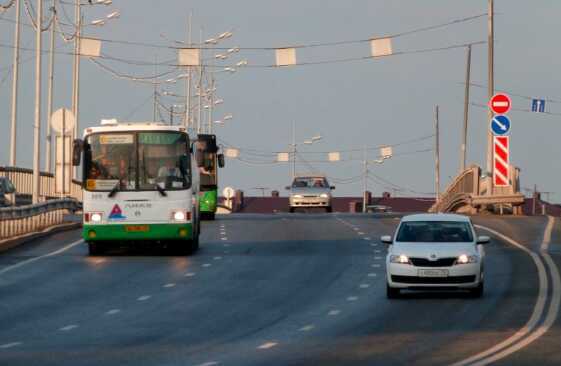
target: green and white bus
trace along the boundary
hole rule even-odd
[[[88,243],[90,255],[101,254],[113,244],[125,242],[136,244],[147,243],[163,244],[182,254],[191,254],[199,248],[200,225],[197,201],[199,184],[197,168],[192,166],[190,139],[184,128],[156,123],[120,123],[115,120],[103,120],[100,126],[85,129],[83,139],[74,141],[73,163],[78,166],[83,159],[83,238]]]
[[[216,136],[213,134],[199,134],[195,149],[195,154],[200,176],[199,199],[199,208],[202,219],[214,220],[218,204],[218,168],[224,168],[224,155],[219,153],[219,148],[216,142]]]

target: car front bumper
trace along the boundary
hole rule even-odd
[[[316,196],[312,197],[290,197],[289,203],[291,207],[329,207],[331,201],[329,197],[323,197]]]
[[[473,288],[478,286],[483,280],[480,263],[476,263],[456,265],[449,267],[419,267],[407,264],[390,263],[387,260],[386,267],[388,285],[393,288],[400,288],[404,289],[409,288]],[[421,274],[422,270],[443,270],[447,272],[447,276],[443,277],[426,277]]]

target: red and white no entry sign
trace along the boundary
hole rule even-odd
[[[494,136],[494,163],[493,176],[494,186],[499,187],[510,186],[509,179],[509,136]]]
[[[511,100],[509,96],[505,94],[501,93],[498,93],[493,96],[489,102],[489,108],[496,114],[504,114],[509,112],[511,108]]]

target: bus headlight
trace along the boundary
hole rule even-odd
[[[95,223],[97,223],[101,222],[102,218],[102,214],[100,213],[92,213],[91,216],[91,221]]]
[[[178,222],[185,222],[189,220],[190,220],[190,212],[187,212],[183,210],[173,210],[171,216],[172,220]]]

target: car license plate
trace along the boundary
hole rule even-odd
[[[125,226],[125,231],[128,232],[148,232],[149,230],[149,226],[147,225],[129,225]]]
[[[418,276],[421,277],[447,277],[448,275],[448,270],[436,269],[422,269],[418,271]]]

